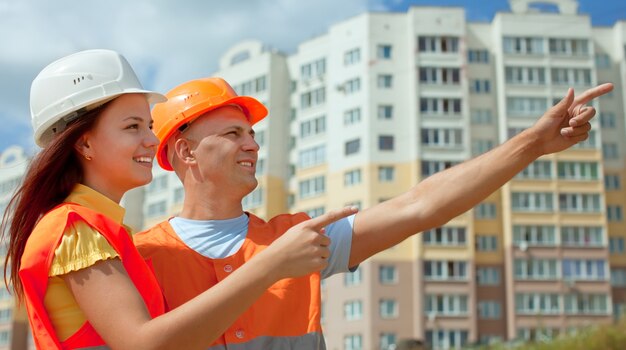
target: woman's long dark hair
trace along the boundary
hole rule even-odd
[[[83,171],[76,151],[74,147],[76,143],[83,134],[93,128],[99,115],[108,103],[81,116],[72,122],[41,151],[32,160],[25,175],[23,182],[11,199],[2,218],[0,226],[0,232],[3,240],[9,237],[9,243],[4,268],[4,279],[8,289],[11,283],[19,302],[23,297],[23,287],[19,277],[21,260],[27,240],[39,220],[43,215],[62,202],[70,193],[76,184],[80,183],[83,179]]]

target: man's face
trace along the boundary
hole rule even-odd
[[[257,185],[255,174],[259,146],[254,139],[254,132],[244,113],[238,108],[234,106],[225,106],[209,112],[195,120],[181,137],[188,140],[197,163],[198,172],[203,182],[210,182],[227,191],[228,195],[241,194],[242,198],[253,190]]]

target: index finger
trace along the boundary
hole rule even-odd
[[[584,105],[596,98],[612,91],[614,87],[612,83],[606,83],[587,90],[580,95],[575,98],[573,106],[580,105]]]
[[[317,231],[334,222],[341,219],[356,213],[359,210],[355,207],[344,207],[344,208],[331,211],[310,220],[306,221],[307,225],[308,226]]]

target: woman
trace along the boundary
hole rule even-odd
[[[118,203],[127,190],[150,183],[152,162],[158,141],[152,132],[149,103],[164,101],[164,96],[143,89],[127,61],[120,54],[105,50],[89,50],[65,57],[49,65],[35,79],[31,88],[31,111],[36,143],[44,148],[33,160],[22,185],[11,201],[2,221],[2,233],[11,235],[5,266],[5,279],[10,265],[10,280],[18,298],[26,303],[35,342],[38,348],[83,348],[107,345],[112,348],[129,349],[171,348],[176,349],[206,348],[271,285],[280,279],[307,274],[325,267],[329,240],[319,232],[328,222],[354,213],[348,208],[295,226],[251,261],[255,264],[245,264],[220,284],[165,315],[163,301],[158,284],[132,243],[132,238],[122,224],[124,212]]]

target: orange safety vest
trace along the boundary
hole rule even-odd
[[[134,240],[139,252],[152,264],[156,276],[162,288],[168,308],[173,309],[212,287],[265,248],[294,225],[309,218],[303,212],[295,215],[280,215],[267,222],[249,213],[248,233],[243,244],[237,253],[223,259],[211,259],[201,255],[188,247],[176,234],[167,220],[148,230],[135,235]],[[223,349],[225,344],[238,344],[236,349],[265,349],[269,348],[294,349],[325,349],[320,320],[321,305],[320,284],[320,273],[315,273],[303,277],[282,279],[273,285],[246,311],[228,329],[209,349]]]
[[[164,313],[164,302],[160,288],[152,272],[138,252],[133,243],[132,239],[125,228],[104,215],[85,207],[76,204],[64,203],[55,208],[42,217],[28,239],[22,256],[19,274],[23,287],[26,306],[35,344],[38,349],[74,349],[105,345],[105,343],[88,321],[75,333],[64,341],[60,341],[55,332],[44,305],[44,298],[48,283],[48,274],[54,255],[55,250],[62,238],[66,227],[76,221],[84,221],[103,235],[118,254],[127,273],[141,295],[150,313],[153,318]]]

